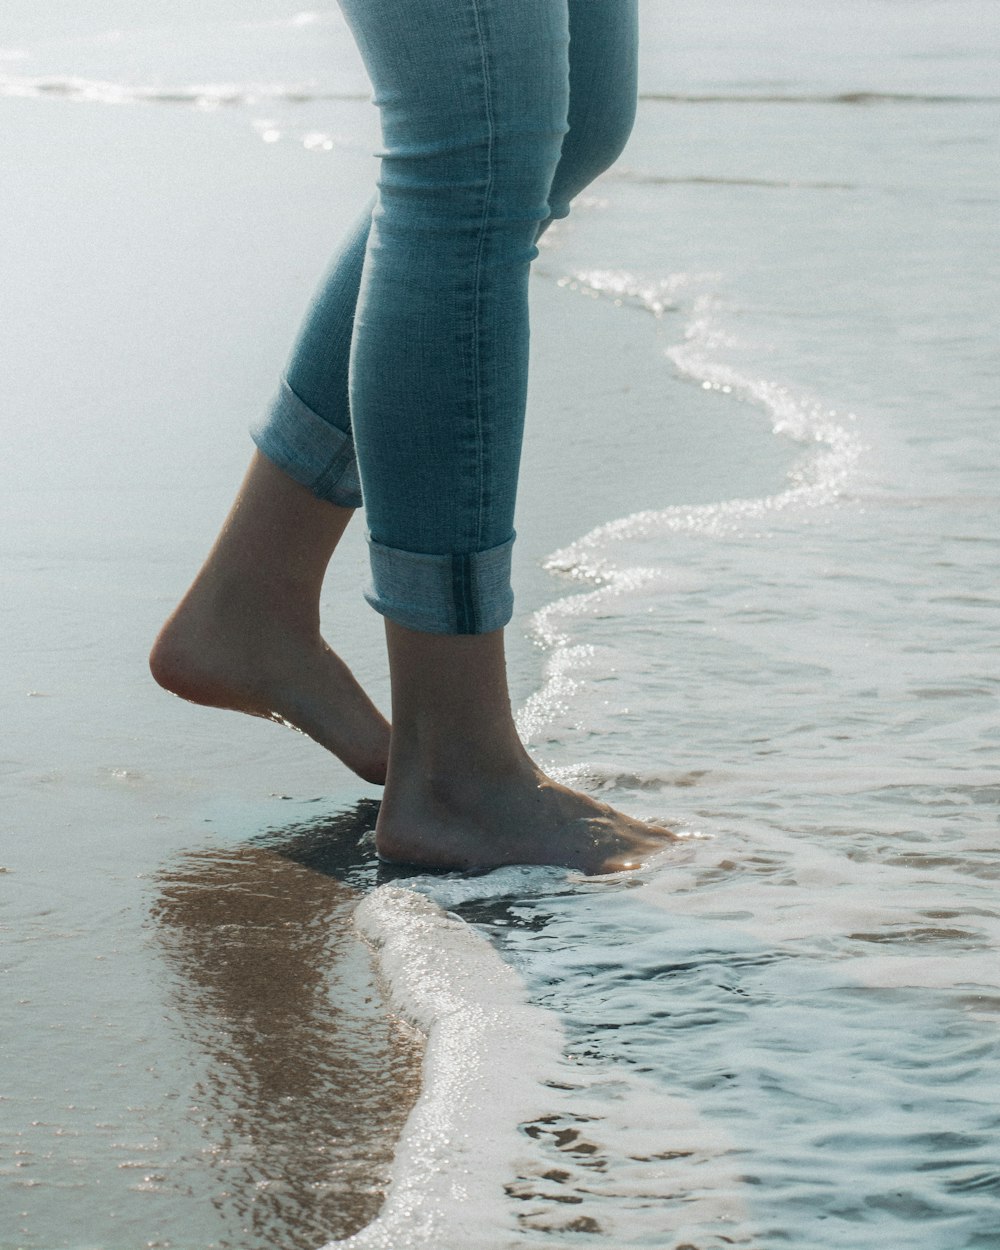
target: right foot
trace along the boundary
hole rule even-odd
[[[155,680],[168,691],[198,704],[236,710],[282,723],[307,734],[370,783],[385,784],[390,727],[348,669],[317,632],[284,618],[280,611],[217,594],[197,582],[159,633],[150,656],[150,669]]]
[[[384,861],[441,869],[467,870],[492,868],[512,864],[545,864],[577,869],[589,875],[634,869],[677,838],[670,830],[627,816],[606,805],[552,781],[526,759],[508,771],[485,776],[482,772],[430,780],[418,770],[394,769],[381,806],[376,829],[376,848]]]

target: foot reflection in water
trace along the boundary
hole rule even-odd
[[[175,984],[172,998],[196,1073],[189,1114],[201,1121],[206,1137],[207,1195],[221,1217],[217,1246],[310,1248],[357,1230],[375,1217],[383,1199],[394,1144],[419,1090],[422,1040],[388,1014],[374,979],[369,953],[352,928],[352,913],[363,891],[376,884],[377,871],[372,834],[378,803],[365,801],[333,819],[293,828],[238,846],[191,851],[174,860],[160,875],[152,913]]]

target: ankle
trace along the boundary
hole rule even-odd
[[[284,576],[261,576],[260,570],[220,567],[208,561],[200,572],[179,605],[175,617],[203,618],[225,632],[245,632],[248,625],[259,625],[274,621],[283,631],[320,636],[320,620],[317,588]]]
[[[428,778],[428,784],[447,787],[469,775],[485,783],[491,778],[509,778],[526,772],[531,766],[514,726],[507,686],[502,630],[484,635],[435,635],[411,631],[387,619],[386,628],[392,686],[393,726],[393,754],[398,775]]]
[[[505,790],[513,785],[534,784],[539,772],[516,736],[499,735],[491,739],[463,737],[445,733],[420,736],[394,723],[389,758],[389,793],[404,793],[410,796],[420,796],[434,804],[461,808],[495,790]]]

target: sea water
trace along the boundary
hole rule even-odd
[[[478,928],[523,976],[531,1002],[555,1012],[563,1026],[562,1065],[506,1150],[506,1229],[475,1244],[953,1249],[1000,1246],[997,909],[1000,730],[998,460],[996,445],[998,31],[995,10],[945,4],[850,4],[818,17],[797,4],[645,7],[672,71],[671,40],[691,40],[680,77],[650,79],[634,141],[592,208],[561,232],[539,263],[557,283],[610,305],[609,318],[656,321],[662,369],[795,453],[782,480],[766,493],[642,510],[595,527],[548,557],[566,592],[537,611],[531,624],[544,659],[544,680],[520,709],[522,733],[559,775],[631,811],[675,822],[685,835],[675,851],[637,877],[584,885],[525,872],[418,887]],[[664,413],[662,445],[636,454],[667,458],[679,432]],[[627,417],[609,432],[628,439]]]
[[[607,481],[587,494],[526,580],[528,605],[514,657],[520,728],[531,749],[559,778],[680,830],[678,843],[641,873],[593,882],[550,869],[510,869],[480,877],[411,878],[374,891],[356,915],[400,1013],[428,1034],[423,1093],[402,1135],[383,1215],[355,1238],[356,1247],[568,1246],[956,1250],[1000,1247],[998,815],[1000,808],[997,383],[1000,23],[984,0],[854,0],[821,12],[801,0],[644,2],[643,99],[625,156],[545,238],[533,280],[542,298],[622,347],[660,401],[633,411],[623,387],[590,445],[636,465],[612,512]],[[309,13],[235,23],[127,32],[33,50],[26,39],[7,50],[3,92],[83,101],[231,110],[249,145],[296,144],[323,155],[371,148],[363,77],[348,45],[334,68],[318,62],[316,31],[339,31],[337,14]],[[271,1202],[266,1244],[302,1244],[295,1203]],[[179,868],[162,871],[153,912],[169,921]],[[234,1226],[217,1244],[265,1245]],[[716,464],[727,465],[726,491],[710,493]],[[151,1179],[181,1209],[184,1188]],[[705,466],[678,483],[695,447]],[[572,449],[557,481],[575,481]],[[9,1244],[47,1250],[28,1234]]]

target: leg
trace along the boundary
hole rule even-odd
[[[151,672],[161,686],[193,702],[237,710],[288,724],[308,734],[369,781],[384,782],[390,728],[343,663],[324,642],[319,631],[319,594],[327,562],[354,511],[319,499],[257,453],[216,542],[194,582],[161,631],[150,656]]]
[[[368,201],[344,239],[315,295],[292,352],[286,373],[271,408],[252,430],[256,444],[267,457],[319,497],[356,508],[361,502],[352,438],[349,393],[349,363],[359,289],[376,196]],[[638,17],[636,0],[568,0],[569,59],[569,103],[560,154],[548,195],[549,212],[536,231],[539,236],[553,220],[568,217],[572,199],[619,156],[633,124],[636,98]]]
[[[620,157],[633,127],[636,113],[638,81],[638,0],[568,0],[570,42],[568,131],[563,140],[560,157],[549,193],[549,216],[540,226],[539,235],[555,220],[569,216],[572,200]]]
[[[341,1],[365,59],[381,112],[383,147],[378,186],[355,316],[350,365],[350,406],[371,544],[372,584],[366,596],[377,610],[411,629],[436,633],[478,634],[500,628],[512,614],[509,571],[516,486],[527,385],[529,268],[539,224],[548,216],[548,193],[567,127],[568,39],[566,0],[353,0]]]
[[[382,112],[385,150],[355,319],[350,372],[350,406],[370,529],[373,581],[367,598],[385,616],[394,706],[388,782],[376,833],[378,852],[388,859],[461,869],[516,862],[554,862],[595,872],[633,866],[670,836],[550,781],[535,767],[516,736],[507,692],[502,629],[512,610],[507,572],[527,372],[527,277],[537,235],[551,215],[548,197],[566,128],[569,76],[566,0],[468,0],[444,7],[436,0],[341,0],[369,66]],[[610,20],[627,22],[634,4],[607,0],[596,5]]]
[[[327,748],[368,781],[385,782],[390,727],[319,633],[319,597],[327,564],[361,497],[349,424],[348,363],[354,311],[374,200],[370,201],[349,231],[305,320],[280,389],[265,419],[252,430],[258,450],[213,551],[182,601],[160,633],[149,660],[154,678],[168,690],[194,702],[256,714],[299,729]]]

